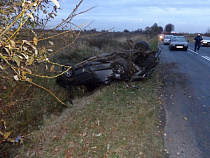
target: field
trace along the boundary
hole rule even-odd
[[[1,103],[0,105],[1,111],[0,117],[6,122],[7,127],[4,132],[11,132],[9,138],[14,139],[22,135],[21,144],[2,141],[0,147],[2,152],[0,156],[14,157],[16,154],[20,157],[120,157],[163,157],[165,153],[163,145],[163,128],[161,100],[158,97],[158,73],[154,72],[150,79],[137,82],[128,83],[124,82],[117,82],[113,83],[109,86],[101,87],[92,92],[87,92],[84,87],[79,87],[68,91],[56,85],[55,78],[50,79],[33,77],[34,82],[48,89],[58,97],[66,106],[57,101],[51,94],[44,89],[24,83],[18,83],[1,77]],[[112,52],[116,50],[131,49],[133,44],[141,40],[147,41],[154,51],[157,46],[157,37],[152,37],[149,35],[133,33],[98,33],[84,32],[77,36],[77,33],[67,33],[61,36],[55,36],[54,35],[58,33],[47,32],[42,36],[52,36],[54,37],[41,42],[40,47],[46,47],[46,49],[52,49],[52,55],[49,59],[60,64],[67,62],[77,63],[85,57],[91,56],[107,52]],[[39,64],[32,71],[42,75],[55,75],[59,73],[61,69],[59,66],[50,71],[51,64]],[[133,42],[128,44],[128,40]],[[1,71],[1,76],[5,73]],[[78,40],[74,41],[75,37]]]

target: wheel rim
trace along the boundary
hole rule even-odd
[[[72,69],[71,68],[66,72],[63,74],[67,77],[71,77],[73,73],[72,74]],[[66,71],[68,68],[65,67],[63,70],[64,71]]]

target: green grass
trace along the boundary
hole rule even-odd
[[[158,37],[157,36],[148,41],[149,44],[151,49],[153,50],[157,50],[158,41]]]
[[[118,82],[113,83],[109,86],[102,87],[89,94],[81,87],[68,91],[55,84],[55,79],[51,79],[33,78],[33,81],[47,88],[55,94],[59,98],[69,106],[67,107],[62,106],[57,100],[44,90],[27,84],[23,84],[19,87],[11,81],[11,85],[6,88],[7,93],[1,93],[1,99],[4,95],[4,99],[0,107],[3,107],[5,103],[17,100],[16,104],[1,112],[1,118],[7,122],[7,131],[12,131],[11,137],[15,138],[19,135],[24,136],[24,145],[5,143],[7,145],[0,145],[0,149],[5,149],[4,154],[11,154],[11,158],[18,154],[21,157],[72,157],[143,157],[163,157],[165,154],[163,150],[162,129],[159,116],[161,107],[157,98],[157,84],[155,72],[150,79],[132,83]],[[69,57],[73,57],[75,61],[80,61],[82,57],[96,55],[105,52],[112,52],[121,49],[122,45],[126,45],[127,35],[135,42],[148,39],[144,35],[134,34],[108,34],[105,38],[106,43],[101,46],[102,36],[99,41],[99,45],[92,46],[84,45],[85,42],[81,40],[76,43],[73,50],[68,49],[64,49],[61,56],[57,55],[55,60],[62,62],[62,56]],[[157,37],[148,40],[152,49],[156,51],[157,45]],[[38,67],[38,72],[45,75],[49,75],[47,71],[42,67]],[[110,46],[107,41],[112,41]],[[59,42],[59,38],[54,40]],[[73,100],[73,105],[69,104]],[[11,92],[13,95],[11,98]]]
[[[31,137],[33,143],[28,144],[21,149],[19,154],[24,158],[25,153],[31,154],[35,153],[35,157],[71,157],[134,157],[157,158],[162,157],[165,155],[162,136],[163,132],[159,121],[161,106],[158,102],[157,93],[157,84],[155,74],[148,80],[139,82],[135,82],[127,84],[126,82],[113,83],[109,86],[98,89],[94,94],[83,98],[76,99],[72,109],[68,109],[60,116],[54,116],[46,120],[45,125]]]

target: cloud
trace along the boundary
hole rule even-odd
[[[123,31],[127,26],[127,29],[135,30],[139,28],[143,29],[147,26],[151,26],[155,23],[164,28],[166,24],[170,23],[174,24],[176,31],[181,32],[187,31],[194,32],[205,32],[209,26],[208,22],[209,21],[205,18],[210,17],[210,0],[206,0],[205,2],[192,0],[188,1],[178,0],[175,1],[161,0],[156,1],[152,0],[122,0],[118,1],[108,0],[96,0],[92,1],[88,0],[84,0],[77,12],[80,12],[88,9],[94,6],[98,6],[97,7],[87,12],[82,14],[75,17],[73,21],[78,24],[81,23],[94,21],[94,23],[89,26],[93,28],[108,29],[116,25],[116,29]],[[65,2],[59,1],[61,8],[62,8],[61,13],[58,13],[59,16],[55,19],[58,21],[67,17],[79,1],[79,0],[75,1],[65,0]],[[196,31],[201,30],[203,31]]]

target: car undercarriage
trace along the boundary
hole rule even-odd
[[[89,91],[93,90],[97,87],[101,85],[106,85],[111,83],[112,81],[117,80],[126,81],[130,82],[131,81],[135,81],[143,79],[148,78],[155,68],[159,61],[159,55],[161,51],[158,47],[157,51],[151,50],[146,42],[142,41],[135,44],[134,49],[130,50],[115,51],[111,53],[107,53],[96,56],[91,57],[84,60],[74,65],[68,64],[62,68],[63,74],[57,77],[56,82],[61,86],[65,88],[69,88],[82,85],[86,86]]]

